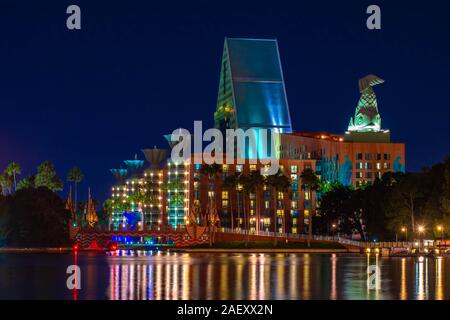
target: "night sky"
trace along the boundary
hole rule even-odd
[[[416,171],[440,161],[449,153],[450,128],[450,1],[214,1],[49,1],[0,0],[0,106],[1,110],[0,141],[0,171],[12,160],[23,166],[23,177],[33,173],[40,162],[49,159],[55,163],[58,173],[64,179],[69,168],[77,164],[86,175],[79,188],[83,196],[91,185],[95,197],[105,199],[114,180],[109,171],[136,154],[143,159],[140,149],[155,146],[168,147],[162,136],[181,126],[192,130],[194,120],[204,120],[204,128],[213,126],[224,37],[274,38],[278,39],[293,127],[297,131],[324,131],[343,134],[355,109],[359,96],[357,80],[368,73],[374,73],[387,81],[376,88],[383,127],[390,129],[393,140],[406,143],[406,165],[408,171]],[[66,27],[66,7],[71,4],[80,5],[82,13],[82,31],[69,31]],[[380,4],[382,15],[382,30],[371,31],[366,28],[366,7],[371,4]]]

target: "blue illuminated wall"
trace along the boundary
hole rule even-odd
[[[226,38],[224,46],[219,87],[217,107],[215,118],[216,127],[223,129],[230,128],[240,128],[244,129],[253,128],[269,128],[280,133],[291,133],[292,129],[289,109],[287,100],[277,41],[264,39],[242,39]]]

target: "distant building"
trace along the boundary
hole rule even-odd
[[[167,149],[143,149],[147,162],[136,160],[126,161],[127,169],[112,169],[117,181],[112,188],[112,198],[116,204],[111,220],[115,229],[126,223],[120,203],[128,203],[133,200],[130,210],[141,213],[140,226],[170,226],[174,228],[184,227],[189,222],[189,215],[196,206],[205,214],[210,198],[215,198],[220,219],[220,226],[226,228],[244,228],[247,224],[252,232],[265,231],[275,231],[279,232],[302,233],[307,231],[310,217],[315,213],[319,194],[303,190],[300,175],[307,168],[311,168],[322,181],[337,182],[358,187],[366,183],[371,183],[388,171],[405,171],[405,146],[401,143],[392,143],[389,130],[381,129],[381,119],[373,86],[384,82],[373,74],[359,80],[360,97],[354,116],[350,118],[347,132],[342,134],[293,132],[278,48],[276,40],[226,38],[222,59],[217,106],[214,114],[215,126],[221,130],[257,128],[271,129],[280,134],[276,150],[282,172],[290,179],[290,191],[273,194],[271,188],[262,185],[253,192],[244,194],[239,186],[232,188],[222,185],[225,178],[236,173],[248,174],[260,168],[259,164],[223,164],[212,191],[207,178],[200,173],[201,165],[190,161],[178,163],[166,159]],[[255,156],[247,152],[238,156],[248,159]]]

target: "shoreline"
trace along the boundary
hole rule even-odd
[[[70,247],[49,248],[28,248],[8,247],[4,247],[0,248],[0,254],[3,253],[68,253],[73,251],[74,250]]]
[[[234,249],[230,248],[226,249],[214,248],[185,248],[187,249],[180,248],[173,249],[173,248],[169,250],[173,252],[192,253],[314,253],[321,254],[344,253],[360,253],[360,250],[346,249],[293,249],[271,248],[263,249],[265,248],[257,249],[250,249],[238,248]]]
[[[218,248],[169,248],[160,251],[187,253],[219,253],[217,254],[226,253],[313,253],[317,254],[350,253],[360,253],[359,250],[347,249],[289,249],[263,248],[259,249],[231,248],[224,249]],[[0,254],[5,253],[72,253],[73,249],[69,247],[61,248],[0,248]],[[106,252],[101,250],[86,250],[80,249],[78,253],[91,252]],[[141,249],[134,249],[120,248],[117,250],[143,250]],[[145,251],[152,251],[150,250],[144,250]]]

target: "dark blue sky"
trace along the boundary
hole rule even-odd
[[[142,147],[167,146],[161,135],[180,127],[192,128],[193,120],[204,120],[204,126],[212,126],[218,88],[220,65],[224,37],[278,38],[293,126],[296,131],[325,131],[341,133],[346,129],[359,97],[357,82],[364,74],[375,73],[387,81],[376,88],[382,120],[382,127],[390,129],[394,140],[407,143],[407,170],[415,171],[439,161],[449,152],[450,80],[450,6],[448,1],[244,1],[78,1],[35,1],[1,0],[0,5],[0,101],[1,115],[0,138],[0,170],[13,159],[23,166],[25,176],[31,174],[42,160],[51,159],[62,178],[72,165],[80,166],[87,176],[79,191],[85,193],[88,186],[93,187],[94,195],[102,199],[108,195],[113,178],[108,169],[120,166],[122,160],[133,157]],[[77,3],[82,9],[82,31],[66,30],[66,6]],[[369,31],[366,27],[366,7],[371,4],[379,4],[382,11],[382,31]]]

